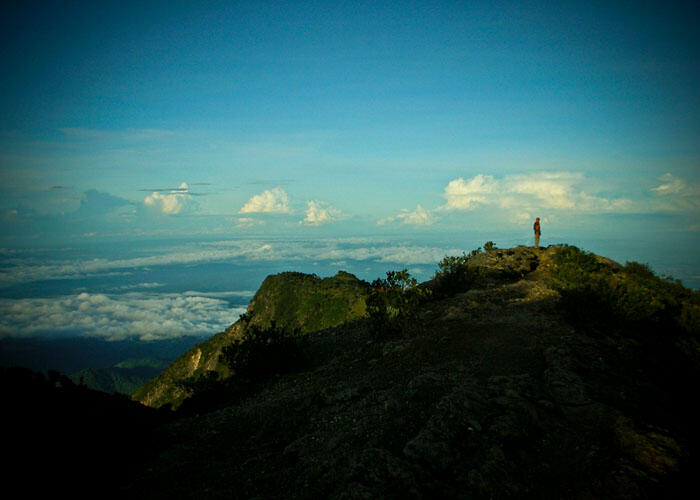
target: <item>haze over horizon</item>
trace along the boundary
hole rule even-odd
[[[328,275],[342,268],[367,279],[402,265],[426,280],[444,254],[471,250],[491,239],[501,247],[532,243],[532,219],[542,217],[542,244],[569,243],[615,259],[648,262],[659,274],[670,274],[700,289],[700,35],[698,2],[355,2],[76,2],[67,4],[49,1],[0,6],[0,95],[0,313],[0,337],[75,335],[152,340],[194,333],[211,334],[234,322],[265,274],[291,269]]]

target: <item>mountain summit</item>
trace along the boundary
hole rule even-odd
[[[700,382],[700,296],[672,279],[657,277],[645,264],[617,262],[567,246],[499,249],[488,243],[485,250],[443,259],[434,279],[418,285],[406,271],[391,272],[370,285],[342,272],[330,279],[289,272],[267,278],[239,322],[186,353],[158,377],[135,393],[135,398],[150,406],[178,408],[174,418],[160,428],[153,460],[129,486],[129,496],[153,498],[193,497],[220,498],[481,498],[526,497],[569,498],[642,498],[674,496],[690,484],[698,465],[698,413],[692,389]]]

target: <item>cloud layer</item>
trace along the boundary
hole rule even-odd
[[[366,260],[407,265],[420,264],[435,264],[446,255],[462,253],[463,249],[381,242],[374,239],[356,241],[343,239],[332,239],[311,241],[275,240],[244,240],[236,239],[211,242],[206,242],[170,252],[160,252],[145,256],[122,259],[60,259],[12,258],[11,264],[0,268],[0,283],[5,285],[43,280],[76,279],[125,273],[137,268],[149,268],[172,265],[189,265],[212,262],[261,261],[336,261],[348,259],[361,261]]]
[[[246,310],[242,307],[231,307],[228,302],[210,294],[196,292],[174,293],[139,293],[133,292],[120,295],[92,294],[85,293],[49,298],[0,299],[0,337],[24,337],[46,335],[76,334],[113,340],[132,338],[148,341],[192,335],[210,335],[221,331],[237,320],[239,315]]]
[[[376,223],[380,225],[388,224],[394,222],[399,222],[406,224],[420,226],[426,226],[431,225],[439,219],[433,212],[426,211],[419,203],[414,211],[410,211],[405,209],[395,216],[381,219]]]

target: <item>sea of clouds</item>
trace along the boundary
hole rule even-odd
[[[341,268],[369,280],[378,277],[386,270],[407,267],[421,278],[427,278],[436,264],[446,255],[460,254],[461,249],[419,244],[393,244],[368,238],[340,238],[302,241],[282,240],[225,240],[158,245],[150,248],[144,245],[96,255],[71,249],[70,254],[59,252],[38,252],[23,254],[8,252],[0,253],[0,285],[5,289],[0,298],[0,337],[90,336],[112,340],[135,339],[149,341],[193,335],[208,336],[222,331],[237,320],[254,293],[251,289],[227,290],[202,288],[187,282],[188,275],[202,283],[202,274],[217,272],[210,269],[214,264],[225,265],[227,274],[246,278],[245,283],[261,282],[265,275],[282,270],[297,270],[331,276]]]
[[[232,307],[228,301],[205,293],[192,291],[183,293],[132,292],[121,294],[92,294],[84,292],[78,294],[44,298],[0,299],[0,337],[18,337],[74,335],[99,337],[108,340],[121,340],[132,338],[147,341],[192,335],[205,336],[222,331],[237,320],[240,314],[245,313],[245,307]]]

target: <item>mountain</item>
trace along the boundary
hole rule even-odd
[[[695,390],[700,382],[700,295],[672,279],[658,277],[647,266],[634,262],[623,265],[569,246],[499,249],[488,243],[485,250],[443,259],[434,279],[418,285],[405,271],[391,272],[371,286],[345,274],[325,279],[289,272],[266,279],[245,315],[227,330],[185,354],[133,396],[148,406],[179,409],[159,429],[149,463],[125,486],[124,495],[136,498],[563,498],[671,498],[695,486],[700,438]]]
[[[111,367],[102,369],[88,368],[70,375],[70,379],[77,384],[83,385],[88,388],[110,393],[130,394],[163,371],[170,363],[160,359],[147,358],[149,359],[131,359],[123,361]]]
[[[369,293],[369,285],[350,274],[340,271],[335,277],[322,279],[316,276],[293,272],[283,273],[267,277],[251,301],[245,315],[225,331],[216,335],[204,342],[196,345],[174,361],[164,372],[134,392],[133,398],[150,407],[172,406],[176,408],[188,397],[188,390],[182,385],[185,381],[199,378],[213,372],[224,378],[230,375],[228,368],[220,359],[222,349],[235,339],[243,337],[248,329],[256,327],[269,328],[274,322],[277,327],[288,329],[298,329],[300,333],[305,334],[340,325],[362,317],[366,314],[365,299]]]

